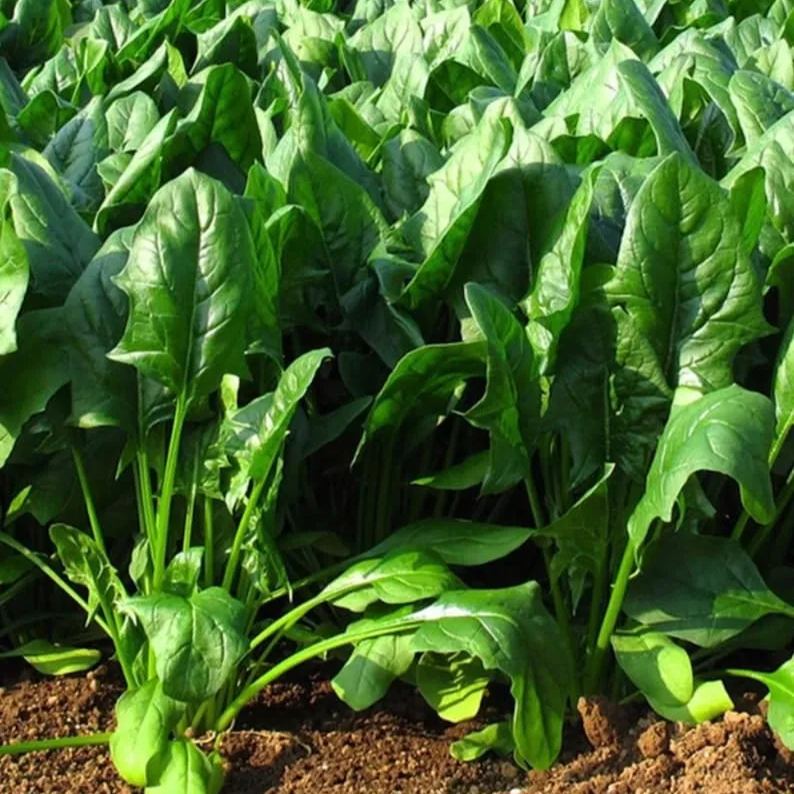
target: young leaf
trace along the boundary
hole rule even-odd
[[[55,524],[50,529],[50,536],[67,576],[71,581],[88,589],[89,620],[101,605],[106,619],[110,617],[108,613],[126,598],[127,594],[123,584],[104,552],[92,537],[74,527],[63,524]]]
[[[0,658],[8,658],[21,657],[37,671],[43,675],[56,676],[82,672],[96,665],[103,656],[99,650],[91,648],[79,648],[54,644],[44,639],[33,639],[11,650],[0,653]]]
[[[213,587],[186,597],[164,593],[130,598],[119,607],[140,622],[150,642],[155,658],[156,669],[165,694],[178,701],[197,703],[215,694],[226,682],[247,648],[245,630],[247,618],[244,606],[219,587]]]
[[[115,280],[130,300],[129,318],[124,335],[109,357],[136,366],[141,373],[158,381],[174,393],[195,401],[216,389],[224,373],[245,374],[244,347],[246,321],[250,303],[255,255],[245,215],[236,200],[221,184],[196,171],[189,170],[156,193],[135,232],[126,266]]]
[[[748,670],[728,670],[731,674],[745,677],[756,680],[768,687],[769,691],[769,706],[767,717],[770,726],[788,749],[794,749],[794,657],[783,664],[776,670],[770,673],[766,673]]]
[[[526,478],[529,472],[529,463],[540,422],[540,387],[537,380],[533,352],[525,331],[507,307],[489,291],[471,282],[465,289],[466,300],[474,320],[485,339],[487,347],[487,383],[485,393],[481,400],[466,413],[466,418],[475,426],[488,429],[490,437],[490,465],[483,486],[483,493],[498,493]]]
[[[170,733],[184,712],[184,706],[164,694],[161,683],[156,679],[152,679],[139,688],[126,691],[116,704],[115,711],[117,724],[110,741],[110,751],[115,767],[123,779],[132,785],[142,787],[156,782],[164,759],[168,751]]]
[[[505,757],[515,751],[515,744],[510,721],[504,721],[491,724],[480,730],[469,733],[465,737],[454,742],[451,746],[451,753],[457,760],[466,762],[476,760],[491,751]]]
[[[767,587],[753,562],[737,541],[725,538],[681,533],[664,537],[650,549],[641,574],[630,583],[624,603],[625,612],[640,623],[656,631],[708,648],[714,647],[734,636],[765,615],[774,614],[794,615],[794,608],[778,597]]]

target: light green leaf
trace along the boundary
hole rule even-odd
[[[132,785],[142,787],[155,782],[160,774],[162,764],[169,750],[169,735],[184,712],[184,706],[164,694],[161,683],[156,679],[152,679],[139,688],[126,691],[115,705],[116,726],[110,741],[110,751],[114,766],[124,780]]]
[[[15,232],[10,219],[5,217],[4,202],[0,201],[0,357],[17,350],[16,321],[28,287],[29,269],[26,252]],[[8,182],[3,173],[0,178],[4,182]],[[0,192],[5,192],[1,186]]]
[[[466,762],[475,760],[492,751],[505,757],[515,750],[515,745],[510,720],[491,724],[480,730],[469,733],[463,738],[451,743],[451,753],[457,760]]]
[[[436,596],[460,585],[458,578],[452,574],[440,558],[428,551],[406,551],[398,548],[381,558],[372,558],[353,563],[346,571],[327,585],[321,592],[319,597],[339,607],[361,613],[370,605],[379,601],[393,605],[409,603]]]
[[[415,479],[411,484],[441,490],[450,490],[455,491],[468,489],[481,484],[485,477],[489,466],[489,451],[475,453],[459,463],[448,467],[438,472]]]
[[[483,565],[505,556],[521,546],[532,536],[532,530],[523,527],[507,526],[451,518],[447,519],[424,519],[399,528],[369,551],[366,555],[380,555],[396,549],[424,549],[437,555],[448,564],[466,566]]]
[[[89,620],[101,606],[103,610],[103,617],[108,618],[107,610],[112,610],[127,597],[127,593],[116,571],[103,551],[92,537],[74,527],[63,524],[54,524],[50,529],[49,534],[67,576],[71,581],[88,589]]]
[[[20,657],[25,659],[35,670],[44,675],[55,676],[63,675],[85,671],[96,665],[103,656],[99,650],[91,648],[80,648],[55,644],[43,639],[33,639],[9,651],[0,653],[0,658],[9,658]]]
[[[223,784],[223,770],[218,756],[207,757],[195,744],[188,740],[169,742],[161,764],[161,771],[156,781],[146,787],[145,794],[218,794]]]
[[[769,705],[767,717],[770,726],[789,750],[794,749],[794,658],[783,663],[777,670],[767,673],[748,670],[728,670],[731,674],[745,677],[758,681],[769,688]]]
[[[732,359],[741,346],[769,331],[761,311],[760,284],[741,245],[742,227],[725,192],[699,169],[691,166],[677,154],[665,159],[644,182],[629,210],[614,278],[608,286],[611,301],[628,314],[634,327],[656,353],[658,369],[672,388],[681,385],[705,391],[726,386],[732,382]]]
[[[418,689],[427,702],[443,719],[455,723],[474,718],[479,711],[482,700],[490,680],[478,658],[460,654],[450,657],[446,657],[431,653],[424,653],[416,666],[416,681]]]
[[[408,634],[378,637],[358,643],[342,668],[332,679],[332,686],[337,695],[349,706],[355,710],[359,711],[370,707],[384,696],[393,681],[407,671],[413,662],[414,654]],[[351,625],[359,628],[364,621],[359,621]]]
[[[411,307],[416,307],[443,291],[453,276],[455,266],[464,246],[487,182],[495,172],[510,143],[511,135],[507,123],[501,119],[485,116],[470,135],[466,136],[453,151],[445,165],[428,178],[430,189],[428,197],[422,207],[404,226],[405,237],[423,261],[417,272],[403,291],[403,300]]]
[[[674,507],[679,494],[689,478],[700,470],[715,471],[733,478],[739,484],[742,501],[749,513],[762,524],[774,517],[774,503],[768,468],[769,452],[774,433],[774,417],[771,402],[761,394],[733,385],[710,393],[688,404],[674,406],[659,442],[646,482],[646,490],[630,518],[628,528],[635,548],[639,549],[652,522],[659,517],[666,522],[671,521]]]

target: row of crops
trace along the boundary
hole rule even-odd
[[[489,684],[509,685],[513,715],[455,743],[453,753],[468,760],[494,749],[536,769],[551,766],[560,751],[563,727],[579,695],[641,696],[664,718],[698,723],[731,709],[730,681],[751,678],[769,698],[768,723],[787,746],[794,747],[793,445],[788,437],[794,417],[794,1],[766,0],[357,0],[137,0],[1,0],[0,28],[0,657],[22,657],[46,674],[81,671],[112,654],[126,680],[114,734],[83,739],[108,742],[121,777],[152,792],[216,793],[223,784],[219,754],[195,736],[224,731],[263,688],[304,661],[327,656],[341,660],[333,689],[353,709],[373,705],[397,677],[409,680],[444,718],[458,722],[476,714]]]

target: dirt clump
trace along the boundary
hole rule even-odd
[[[664,792],[672,794],[769,794],[775,792],[794,792],[794,766],[788,753],[782,752],[761,713],[727,712],[722,719],[693,726],[663,721],[651,713],[641,714],[630,721],[631,709],[621,709],[598,698],[581,700],[578,707],[582,720],[579,752],[568,753],[551,771],[530,773],[526,794],[653,794]],[[576,744],[575,731],[567,744]],[[585,738],[591,749],[582,746]]]

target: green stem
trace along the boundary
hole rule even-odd
[[[762,527],[748,547],[748,551],[751,557],[755,557],[760,548],[764,545],[770,534],[777,524],[794,495],[794,468],[788,475],[786,483],[778,499],[773,519]]]
[[[337,648],[382,636],[401,634],[416,628],[420,622],[404,620],[383,626],[376,630],[370,629],[355,633],[343,634],[317,642],[297,652],[276,665],[243,689],[240,693],[227,707],[220,716],[216,724],[216,730],[220,731],[227,730],[241,709],[269,684],[300,664]]]
[[[112,735],[111,733],[99,733],[91,735],[57,738],[41,740],[16,742],[0,746],[0,755],[14,755],[65,748],[103,745],[108,744]]]
[[[156,530],[156,519],[154,509],[154,501],[147,453],[144,449],[140,449],[136,456],[136,465],[141,494],[142,506],[144,523],[151,548],[153,546]]]
[[[535,528],[539,529],[546,525],[544,515],[534,481],[531,474],[525,478],[525,486],[529,501],[532,515],[535,524]]]
[[[591,657],[588,661],[585,676],[585,692],[598,692],[604,663],[610,644],[611,638],[619,617],[630,577],[634,569],[634,558],[635,548],[632,539],[628,538],[615,579],[604,616]]]
[[[107,557],[107,552],[101,527],[81,454],[77,448],[72,447],[72,453],[83,497],[86,510],[94,539],[102,553]]]
[[[195,509],[197,498],[197,485],[194,476],[194,480],[191,486],[186,510],[183,537],[183,551],[186,552],[190,549],[192,538],[192,531]]]
[[[731,538],[738,541],[741,539],[749,521],[750,517],[746,509],[743,508],[742,512],[733,529],[731,534]],[[770,451],[769,460],[769,469],[772,469],[783,447],[788,434],[783,433],[776,438]],[[770,525],[766,524],[755,538],[750,547],[750,553],[752,557],[765,541],[771,529]],[[772,524],[777,520],[782,510],[778,510]],[[787,487],[791,482],[791,473],[788,478]]]
[[[205,575],[205,587],[211,587],[214,583],[215,576],[214,553],[214,527],[213,506],[211,498],[204,496],[203,501],[204,533]]]
[[[170,513],[175,484],[179,449],[183,427],[186,419],[188,406],[186,396],[183,391],[177,398],[171,435],[166,458],[165,469],[157,513],[157,532],[154,565],[154,590],[158,591],[161,587],[165,572],[170,522]]]
[[[265,640],[274,635],[278,635],[287,630],[313,609],[326,601],[328,597],[319,595],[309,599],[264,628],[251,642],[249,646],[249,650],[253,650],[263,643]]]
[[[226,565],[222,587],[230,593],[236,575],[243,543],[246,536],[252,519],[265,486],[267,478],[266,476],[255,483],[248,500],[245,510],[237,528],[229,558]]]

